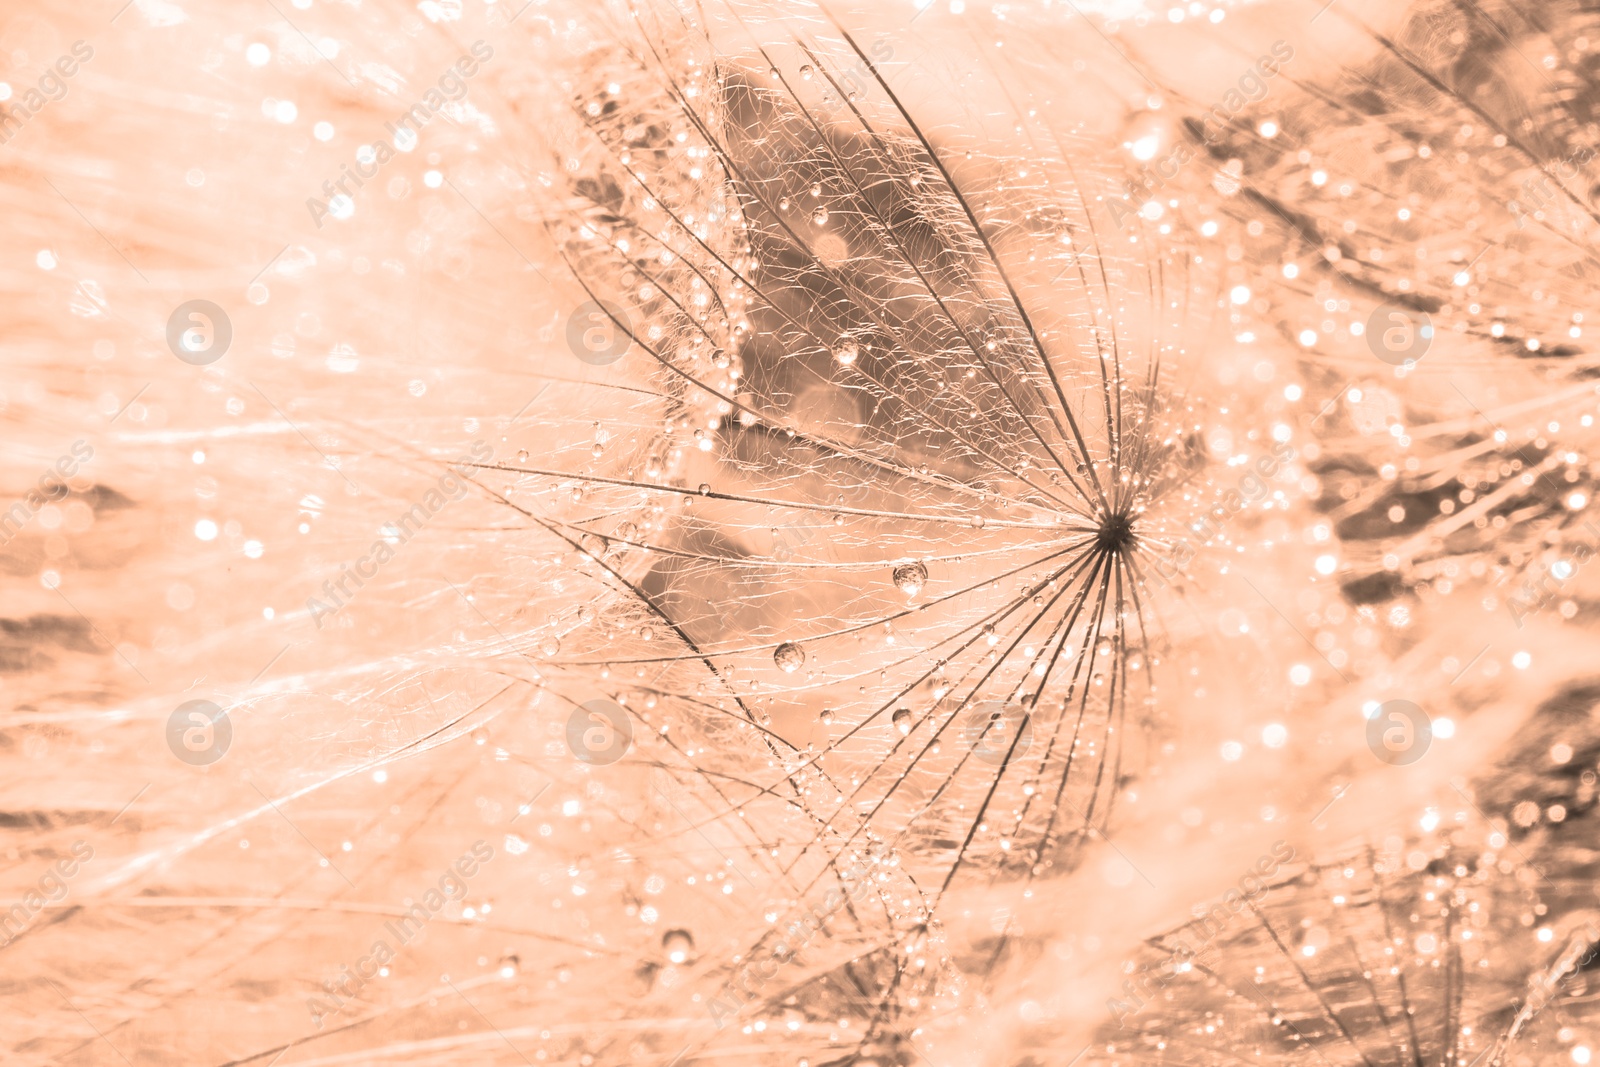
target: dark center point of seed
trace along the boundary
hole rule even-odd
[[[1096,534],[1096,545],[1100,551],[1110,553],[1121,552],[1130,547],[1134,539],[1133,524],[1128,516],[1121,514],[1114,514],[1103,519]]]

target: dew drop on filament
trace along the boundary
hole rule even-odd
[[[928,577],[926,566],[921,561],[913,561],[896,566],[892,573],[893,583],[909,598],[920,592]]]
[[[686,930],[678,929],[673,929],[665,932],[662,937],[662,948],[668,960],[674,964],[683,964],[691,958],[694,948],[694,942],[692,937]]]
[[[775,650],[773,655],[774,663],[786,673],[792,673],[799,669],[805,662],[805,654],[799,646],[791,642],[786,642],[779,645]]]

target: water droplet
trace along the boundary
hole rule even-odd
[[[618,538],[623,541],[632,542],[636,541],[638,537],[638,530],[637,525],[631,522],[625,522],[619,526],[617,533]]]
[[[581,535],[580,546],[583,551],[592,558],[599,559],[604,555],[608,542],[602,537],[593,533]]]
[[[812,197],[820,197],[822,190],[820,183],[814,183],[811,187],[810,192]]]
[[[903,736],[910,733],[912,726],[912,712],[906,708],[899,708],[892,713],[892,722]]]
[[[800,668],[805,662],[805,654],[799,646],[791,642],[786,642],[779,645],[775,650],[773,656],[775,664],[786,673],[792,673]]]
[[[714,351],[711,358],[713,365],[719,369],[725,369],[729,366],[731,361],[726,351],[719,348]]]
[[[593,618],[593,610],[587,604],[579,607],[578,616],[580,623],[589,623]]]
[[[1095,648],[1098,655],[1105,656],[1110,655],[1113,647],[1113,640],[1109,637],[1101,637],[1096,643]]]
[[[820,226],[826,224],[829,218],[829,213],[825,207],[819,207],[812,213],[812,220],[814,224]]]
[[[489,731],[483,727],[479,727],[473,730],[471,736],[474,743],[481,746],[486,744],[490,737]]]
[[[835,359],[841,364],[848,365],[855,363],[859,353],[859,348],[855,342],[843,342],[833,353]]]
[[[788,211],[790,207],[790,201],[788,197],[781,197],[778,203],[778,206],[781,211]]]
[[[769,67],[769,75],[774,79],[780,79],[780,70],[775,66]]]
[[[892,574],[893,582],[899,589],[909,597],[914,596],[921,590],[927,579],[928,575],[926,566],[921,561],[913,561],[894,567]]]
[[[674,964],[682,964],[691,959],[695,945],[692,937],[686,930],[680,929],[667,930],[663,935],[661,944],[668,960]]]
[[[527,463],[529,456],[528,450],[523,449],[518,451],[516,455],[517,462],[522,463]]]
[[[813,69],[811,65],[807,64],[803,64],[799,69],[799,72],[802,79],[809,80],[813,77]]]
[[[700,483],[698,490],[699,494],[703,496],[708,496],[711,492],[711,486],[707,483]]]
[[[552,635],[544,637],[540,644],[540,650],[543,655],[548,656],[555,656],[560,650],[560,640],[556,637]]]
[[[820,714],[819,718],[824,725],[828,725],[833,722],[834,716],[831,709],[823,709]]]
[[[639,627],[638,635],[642,640],[647,642],[652,641],[655,635],[654,628],[648,625]]]
[[[969,525],[973,528],[980,529],[984,527],[985,523],[984,517],[980,515],[973,515],[969,521]]]

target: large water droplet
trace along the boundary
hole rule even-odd
[[[833,353],[835,359],[841,364],[848,365],[855,363],[859,353],[858,345],[854,342],[843,342]]]
[[[814,224],[819,226],[824,225],[828,222],[829,214],[826,208],[818,206],[812,214],[812,220]]]
[[[662,937],[662,948],[668,960],[674,964],[683,964],[691,958],[695,947],[692,936],[684,929],[673,929],[665,932]]]
[[[833,721],[834,716],[831,709],[823,709],[821,712],[819,717],[821,722],[825,725],[830,725]]]
[[[786,642],[779,645],[775,650],[773,656],[775,664],[786,673],[792,673],[800,668],[805,662],[805,654],[799,646],[791,642]]]
[[[802,79],[809,80],[813,77],[813,67],[809,64],[804,64],[799,68],[799,72]]]
[[[893,582],[908,598],[918,594],[925,584],[928,576],[927,567],[920,561],[913,561],[894,567],[892,574]]]
[[[543,655],[548,656],[555,656],[560,650],[560,643],[558,638],[552,635],[543,638],[540,644],[540,650]]]
[[[909,734],[912,727],[912,712],[906,708],[899,708],[892,713],[892,722],[902,735]]]

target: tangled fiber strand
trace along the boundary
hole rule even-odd
[[[1090,1058],[1101,1063],[1157,1062],[1222,1063],[1244,1054],[1296,1061],[1348,1064],[1466,1063],[1529,1064],[1570,1060],[1568,1047],[1593,1019],[1591,983],[1600,931],[1593,896],[1597,689],[1592,681],[1571,684],[1537,707],[1519,743],[1429,808],[1425,824],[1439,829],[1418,839],[1392,832],[1379,843],[1305,865],[1262,889],[1260,881],[1196,907],[1194,921],[1152,938],[1107,1006],[1116,1021],[1099,1031]]]
[[[1311,466],[1323,485],[1321,508],[1347,551],[1340,578],[1352,603],[1382,605],[1417,589],[1447,591],[1474,578],[1520,582],[1596,536],[1579,530],[1591,492],[1595,362],[1583,322],[1594,258],[1595,216],[1589,190],[1595,139],[1593,14],[1576,4],[1437,3],[1409,11],[1391,35],[1344,11],[1330,13],[1368,35],[1374,55],[1325,80],[1285,67],[1289,98],[1271,101],[1271,136],[1255,115],[1235,117],[1207,149],[1217,166],[1218,205],[1250,223],[1262,246],[1254,287],[1265,323],[1306,347],[1302,370],[1319,395],[1339,398],[1306,421],[1322,451]]]
[[[1504,849],[1507,840],[1501,831],[1469,823],[1416,843],[1394,836],[1381,848],[1365,848],[1336,860],[1313,863],[1247,898],[1241,908],[1197,906],[1195,921],[1152,939],[1116,1002],[1122,1025],[1103,1028],[1089,1058],[1098,1063],[1225,1063],[1241,1057],[1339,1064],[1465,1063],[1490,1053],[1517,1013],[1506,1005],[1522,988],[1529,961],[1552,955],[1529,928],[1538,899],[1535,875]]]
[[[696,826],[733,824],[730,839],[774,885],[777,921],[866,864],[874,891],[839,917],[862,946],[838,969],[783,984],[782,1003],[804,1011],[803,1036],[847,1007],[865,1018],[857,1050],[892,1049],[902,1018],[952,983],[939,918],[947,896],[998,881],[1024,883],[1071,858],[1110,807],[1158,655],[1142,584],[1148,555],[1171,547],[1161,503],[1191,477],[1198,460],[1164,378],[1163,359],[1181,351],[1193,261],[1179,250],[1124,261],[1100,246],[1065,145],[1025,162],[980,152],[981,128],[925,126],[905,97],[927,91],[815,8],[643,9],[610,53],[585,60],[607,80],[577,94],[584,131],[558,166],[570,176],[551,232],[586,296],[644,364],[662,432],[626,438],[627,462],[612,459],[620,435],[597,423],[594,457],[623,470],[492,463],[561,509],[537,520],[579,551],[580,570],[604,577],[626,595],[605,628],[567,633],[541,669],[618,679],[611,694],[650,730],[671,731],[682,759],[669,773],[704,781]],[[973,970],[1004,949],[1005,931],[972,948]],[[833,988],[845,1005],[814,1001],[807,987]],[[737,956],[771,951],[773,931]]]

